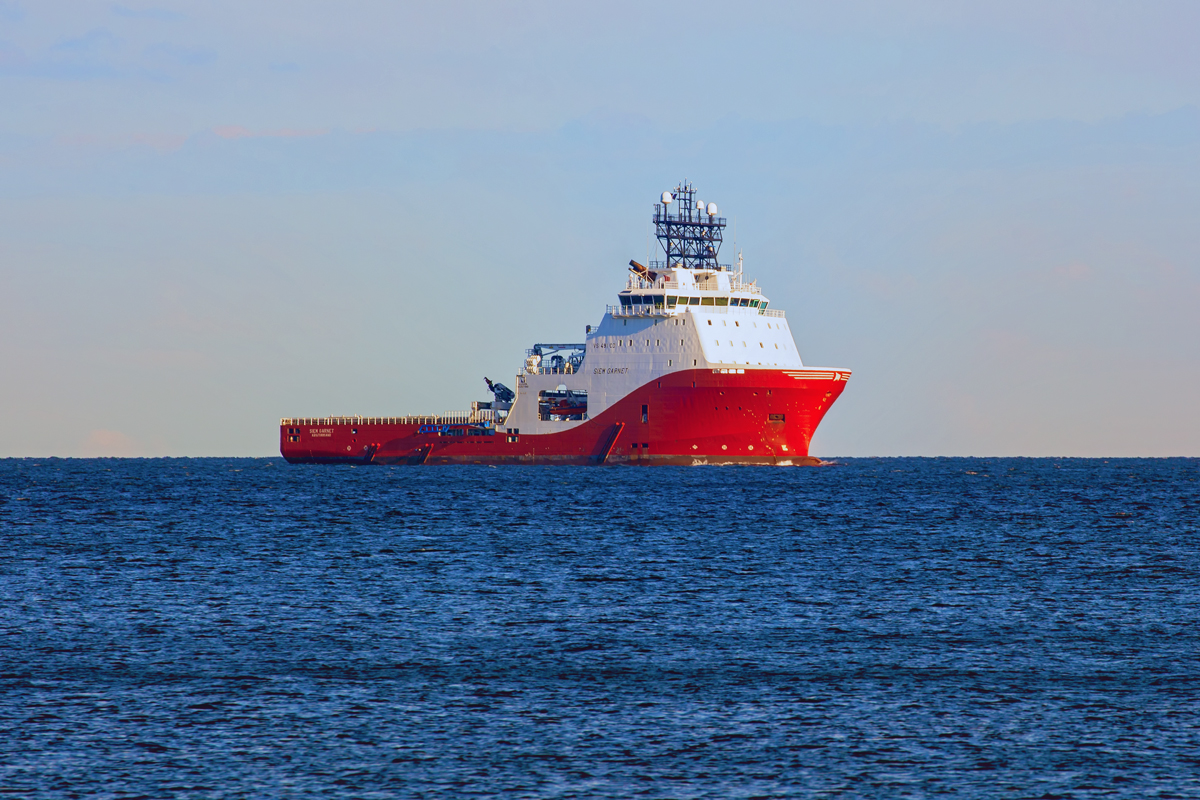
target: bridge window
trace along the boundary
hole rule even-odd
[[[690,305],[700,305],[701,297],[692,297],[688,300]]]

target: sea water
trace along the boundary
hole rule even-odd
[[[850,459],[819,468],[289,467],[278,459],[59,460],[0,460],[0,791],[24,798],[911,797],[1091,798],[1200,797],[1200,460]]]

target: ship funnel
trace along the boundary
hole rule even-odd
[[[674,198],[668,190],[662,193],[661,199],[663,204],[669,204],[673,202]]]

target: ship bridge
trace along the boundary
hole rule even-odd
[[[744,280],[742,256],[738,254],[736,269],[719,261],[719,254],[727,219],[720,217],[716,204],[698,199],[691,182],[684,180],[672,191],[664,192],[659,203],[655,204],[653,220],[665,260],[652,260],[648,266],[631,259],[629,276],[625,289],[618,294],[618,305],[607,307],[606,313],[616,317],[666,316],[691,310],[718,313],[738,312],[778,317],[784,316],[782,311],[768,308],[769,302],[755,282]]]
[[[631,275],[624,290],[618,294],[618,305],[606,307],[607,313],[617,316],[667,315],[686,312],[690,308],[721,313],[736,309],[767,316],[785,316],[782,311],[768,309],[769,301],[755,283],[743,281],[740,258],[736,272],[707,273],[674,269],[649,279]]]

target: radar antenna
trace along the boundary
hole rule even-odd
[[[676,267],[698,270],[729,270],[729,265],[718,264],[718,253],[722,242],[726,219],[719,216],[716,203],[704,204],[696,200],[694,187],[685,179],[671,192],[664,192],[660,202],[655,204],[654,217],[657,238],[666,256],[666,262],[651,261],[650,267],[660,269]],[[674,204],[677,210],[671,214],[670,206]]]

